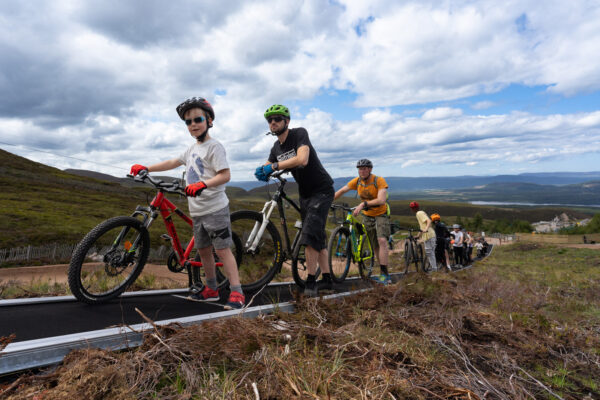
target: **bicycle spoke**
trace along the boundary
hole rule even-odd
[[[240,211],[232,214],[232,230],[239,239],[240,252],[241,256],[238,262],[238,269],[241,283],[244,289],[254,289],[262,286],[270,281],[278,270],[281,263],[281,257],[282,247],[280,238],[277,230],[272,223],[268,224],[258,241],[250,243],[251,235],[256,223],[262,223],[262,217],[260,213],[249,211]]]
[[[134,282],[144,266],[149,250],[149,240],[147,231],[137,219],[129,217],[116,217],[102,223],[92,230],[78,245],[74,251],[69,271],[69,286],[74,295],[80,300],[90,303],[104,301],[117,296]]]

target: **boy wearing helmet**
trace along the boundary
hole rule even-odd
[[[213,248],[223,264],[225,273],[230,283],[231,292],[225,308],[238,309],[244,306],[245,298],[242,290],[236,261],[230,248],[232,243],[229,207],[229,201],[225,193],[225,185],[230,179],[230,170],[227,162],[225,150],[221,143],[211,137],[208,133],[215,118],[214,110],[207,100],[194,97],[180,104],[176,109],[179,116],[185,123],[191,136],[197,140],[187,150],[178,157],[148,166],[136,164],[131,167],[131,174],[135,176],[141,171],[155,172],[170,170],[182,165],[186,165],[186,178],[187,184],[185,191],[188,197],[188,203],[193,222],[194,237],[206,276],[206,285],[199,291],[191,294],[188,299],[198,301],[219,301]]]
[[[447,249],[450,236],[450,233],[447,227],[441,220],[441,216],[437,213],[431,214],[431,219],[434,225],[434,229],[436,236],[436,248],[435,246],[436,261],[439,265],[444,266],[446,270],[450,271],[450,264]]]
[[[422,239],[424,243],[426,255],[431,265],[433,271],[437,271],[437,266],[435,253],[436,241],[436,235],[432,225],[432,221],[426,213],[420,210],[419,205],[415,200],[408,205],[415,214],[419,224],[420,231],[417,237]]]
[[[267,181],[269,176],[276,170],[290,170],[298,186],[300,197],[301,218],[303,223],[301,243],[306,245],[306,260],[308,275],[304,292],[307,296],[317,296],[318,288],[331,290],[333,285],[329,270],[328,256],[327,252],[325,226],[329,210],[333,200],[334,192],[332,179],[322,165],[310,141],[308,133],[304,128],[289,128],[290,114],[289,110],[286,106],[276,104],[267,109],[264,116],[269,125],[270,131],[277,139],[274,143],[267,162],[263,165],[256,168],[255,175],[258,180]],[[322,280],[317,284],[315,276],[318,264],[323,272]]]
[[[363,214],[363,221],[377,257],[379,261],[381,272],[380,276],[372,277],[373,280],[386,285],[392,282],[387,268],[389,256],[388,241],[391,233],[390,222],[387,205],[387,193],[388,185],[384,179],[371,174],[373,166],[372,162],[367,159],[362,159],[357,162],[356,166],[359,176],[353,179],[335,193],[334,200],[351,190],[356,190],[362,201],[354,210],[353,213],[356,217],[361,211]]]

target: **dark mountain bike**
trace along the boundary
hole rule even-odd
[[[271,280],[275,274],[280,273],[284,261],[291,261],[291,270],[294,281],[300,288],[304,288],[306,279],[308,275],[308,270],[306,265],[305,246],[299,243],[302,230],[302,222],[300,218],[300,207],[295,201],[288,197],[284,190],[287,181],[281,175],[290,171],[282,170],[270,175],[270,179],[276,180],[277,188],[271,199],[265,203],[261,212],[249,210],[234,211],[231,216],[232,224],[232,230],[237,233],[243,243],[244,262],[253,264],[253,270],[258,271],[262,274],[265,283]],[[293,226],[296,230],[293,240],[290,239],[285,208],[290,206],[298,212],[298,218]],[[285,242],[283,244],[279,231],[270,219],[275,208],[277,209]],[[316,276],[320,275],[320,269],[316,270]]]

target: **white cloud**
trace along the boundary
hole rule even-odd
[[[427,120],[435,120],[446,119],[461,116],[463,112],[459,109],[447,107],[439,107],[437,108],[428,110],[423,114],[422,119]]]
[[[489,101],[485,100],[487,101],[480,101],[472,105],[471,108],[477,110],[481,110],[490,108],[496,105],[496,103]]]
[[[463,99],[474,110],[483,110],[503,102],[484,98],[511,85],[543,85],[553,94],[575,96],[600,90],[600,65],[594,58],[600,51],[600,4],[593,1],[504,1],[406,1],[402,2],[341,0],[227,2],[217,7],[210,1],[177,2],[59,1],[49,2],[3,2],[0,10],[0,141],[38,147],[88,160],[88,169],[104,169],[104,165],[126,166],[133,162],[151,162],[176,156],[189,144],[189,135],[173,110],[183,99],[202,94],[212,102],[218,115],[212,133],[227,149],[235,179],[250,178],[252,166],[264,162],[275,138],[264,135],[268,128],[261,114],[269,104],[311,100],[324,93],[341,88],[356,96],[352,121],[316,105],[294,110],[292,126],[307,126],[317,150],[334,175],[345,171],[357,158],[372,157],[392,166],[418,169],[433,164],[465,163],[472,166],[490,161],[536,162],[598,151],[600,111],[545,115],[513,110],[501,115],[466,116],[453,99]],[[77,160],[51,161],[63,167],[83,167]],[[397,108],[412,104],[423,104],[418,111]]]

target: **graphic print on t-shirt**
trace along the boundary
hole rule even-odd
[[[292,158],[296,156],[296,152],[295,149],[293,149],[281,154],[277,156],[277,161],[279,162],[287,160]]]
[[[204,173],[204,166],[202,160],[198,155],[194,153],[191,157],[195,161],[189,167],[187,173],[187,180],[186,178],[188,184],[199,182],[201,180],[200,178]]]

